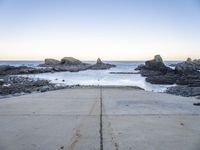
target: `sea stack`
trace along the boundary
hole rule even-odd
[[[96,64],[92,65],[90,68],[90,69],[95,70],[100,70],[109,69],[113,67],[117,67],[116,66],[111,64],[103,63],[99,57],[96,62]]]
[[[140,70],[141,75],[144,76],[160,75],[166,74],[168,72],[172,70],[172,69],[166,66],[163,61],[162,57],[159,55],[155,55],[153,59],[151,60],[146,61],[144,65],[140,65],[134,70]]]

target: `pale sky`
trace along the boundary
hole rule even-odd
[[[145,60],[150,58],[159,53],[164,59],[171,60],[182,60],[188,57],[195,58],[200,58],[200,0],[0,0],[0,59],[6,59],[41,60],[45,58],[61,58],[65,56],[71,56],[83,60],[94,60],[99,57],[105,60]]]

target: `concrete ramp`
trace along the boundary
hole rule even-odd
[[[59,149],[71,150],[127,150],[131,149],[136,150],[170,150],[200,150],[200,107],[192,105],[199,100],[191,98],[185,98],[177,96],[142,91],[130,88],[99,88],[95,88],[79,88],[62,90],[43,93],[33,94],[23,96],[4,99],[0,99],[0,150],[61,150]]]

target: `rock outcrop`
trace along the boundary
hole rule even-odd
[[[198,70],[198,66],[200,65],[200,61],[196,60],[193,61],[189,58],[184,62],[179,63],[175,65],[175,69],[172,69],[164,65],[162,58],[158,55],[156,55],[153,60],[147,61],[146,60],[145,65],[139,65],[136,69],[140,71],[141,75],[146,77],[146,81],[153,84],[176,84],[179,86],[175,86],[168,88],[167,93],[180,95],[185,96],[193,96],[200,95],[200,73]]]
[[[146,81],[151,83],[154,84],[174,84],[176,81],[178,76],[174,75],[173,70],[165,65],[160,55],[156,55],[155,57],[154,55],[154,59],[147,61],[146,61],[144,65],[140,65],[135,69],[140,71],[141,75],[147,77],[146,80]]]
[[[89,69],[96,70],[109,69],[113,67],[115,67],[115,65],[104,63],[102,62],[100,58],[98,58],[96,64],[95,64],[89,67],[91,68]]]
[[[43,73],[50,72],[53,70],[50,68],[36,68],[24,66],[20,66],[18,67],[6,65],[2,65],[1,67],[0,65],[0,75],[10,75],[25,74],[30,74]]]
[[[53,59],[47,58],[49,59],[45,59],[44,64],[41,64],[37,67],[36,68],[24,66],[15,67],[15,66],[4,65],[0,66],[0,75],[8,75],[27,74],[33,74],[51,72],[59,72],[63,71],[76,72],[85,70],[89,69],[96,70],[104,69],[108,69],[112,67],[115,67],[115,65],[107,64],[104,63],[99,59],[95,65],[84,63],[72,57],[64,57],[61,61]]]
[[[45,61],[45,65],[48,66],[57,65],[61,62],[59,60],[48,58],[46,58]]]
[[[200,87],[192,87],[185,85],[179,85],[177,86],[169,87],[166,92],[167,93],[177,95],[186,96],[184,97],[195,96],[199,96],[200,94]]]
[[[145,62],[145,65],[140,65],[134,70],[140,70],[141,75],[144,76],[150,76],[163,75],[167,73],[167,72],[171,72],[172,70],[172,69],[166,66],[163,61],[160,55],[158,55],[154,56],[154,59],[150,60]]]
[[[65,57],[61,59],[61,64],[66,65],[79,65],[83,64],[81,61],[72,57]]]
[[[189,57],[186,61],[179,63],[175,65],[175,70],[177,73],[184,74],[189,74],[197,72],[199,69],[200,71],[200,60],[193,60],[190,58]]]

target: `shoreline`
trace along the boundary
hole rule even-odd
[[[54,91],[62,90],[67,89],[78,89],[91,88],[96,89],[101,87],[104,88],[122,89],[126,89],[141,90],[146,91],[142,88],[137,86],[124,86],[106,85],[102,86],[98,85],[73,85],[57,86],[55,85],[54,89],[50,89],[45,91],[33,91],[29,93],[22,92],[20,93],[10,94],[4,95],[0,95],[0,99],[15,97],[23,96],[24,95],[28,95],[47,92]],[[147,90],[146,92],[148,92]]]
[[[143,91],[147,93],[154,93],[171,95],[180,97],[200,99],[200,97],[198,96],[191,96],[187,97],[180,95],[173,94],[165,92],[161,92],[147,91],[140,87],[136,86],[129,86],[113,85],[68,85],[64,86],[57,86],[56,88],[41,92],[42,91],[33,91],[30,93],[23,93],[25,92],[12,94],[4,95],[0,95],[0,100],[14,97],[18,97],[28,95],[44,93],[60,91],[61,90],[80,89],[97,89],[101,88],[108,89],[114,89],[127,90],[131,90],[135,91],[136,90]]]

